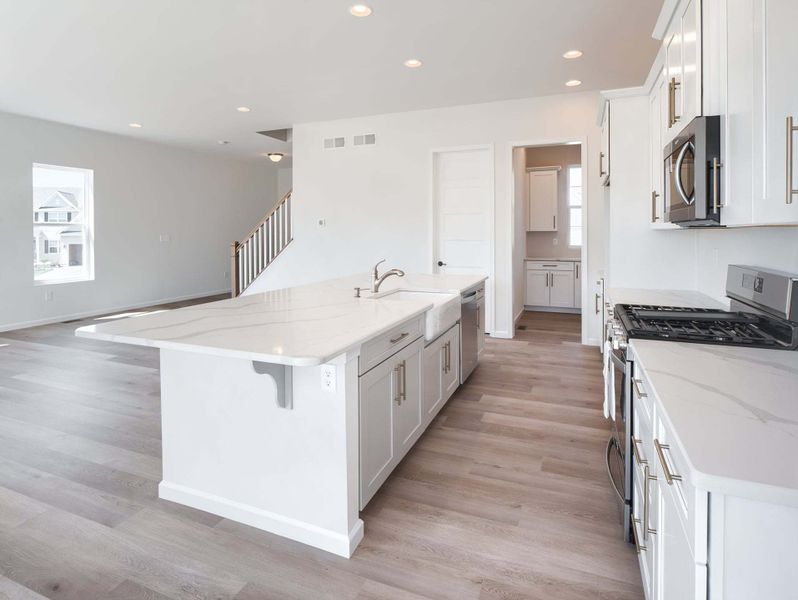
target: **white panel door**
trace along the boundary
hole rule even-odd
[[[798,128],[798,33],[796,29],[798,22],[798,0],[757,0],[755,14],[755,30],[761,38],[758,45],[755,97],[761,104],[758,108],[754,140],[764,140],[756,158],[755,165],[764,165],[764,177],[759,178],[760,197],[754,199],[754,224],[777,224],[798,223],[798,193],[793,194],[792,190],[798,190],[798,130],[787,131],[788,118],[792,117],[792,125]],[[792,161],[786,161],[792,147]]]
[[[572,308],[574,305],[574,271],[553,271],[549,273],[550,281],[550,306],[555,307],[563,307]]]
[[[528,220],[527,231],[557,231],[558,194],[557,171],[552,169],[547,171],[532,171],[528,173]]]
[[[436,238],[435,243],[436,271],[444,273],[472,273],[485,274],[490,273],[492,205],[493,194],[491,172],[490,153],[487,149],[439,151],[434,156],[434,179],[436,214],[435,219]]]

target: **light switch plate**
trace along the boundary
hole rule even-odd
[[[336,366],[331,364],[326,364],[321,366],[321,390],[336,393]]]

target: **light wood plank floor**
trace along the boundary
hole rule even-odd
[[[157,499],[160,444],[158,350],[74,338],[73,329],[91,320],[0,333],[0,598],[126,599],[130,598],[339,599],[564,599],[641,599],[642,593],[634,551],[620,539],[619,513],[602,464],[609,423],[601,415],[602,386],[598,351],[580,346],[577,316],[525,313],[516,340],[487,340],[485,358],[363,513],[366,536],[350,561],[212,515]]]

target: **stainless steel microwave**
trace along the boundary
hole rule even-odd
[[[664,220],[685,227],[720,226],[721,196],[720,169],[722,165],[721,161],[720,120],[718,116],[695,117],[677,137],[664,148]]]

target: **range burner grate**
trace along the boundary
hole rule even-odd
[[[616,311],[629,337],[634,338],[659,339],[710,344],[722,344],[768,348],[794,348],[798,340],[798,331],[795,325],[788,322],[750,313],[720,311],[713,309],[704,309],[643,305],[617,305]]]

